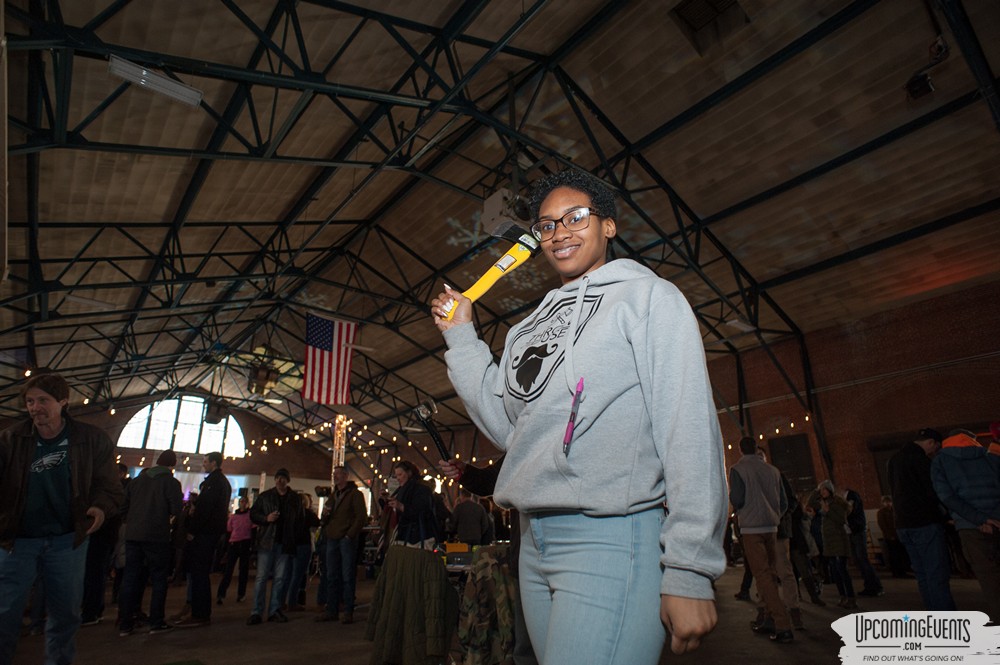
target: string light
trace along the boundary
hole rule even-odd
[[[24,371],[24,375],[26,378],[31,376],[32,375],[32,371],[31,369],[27,369]]]
[[[89,397],[85,398],[84,397],[83,403],[84,405],[88,405],[90,402],[90,401]]]

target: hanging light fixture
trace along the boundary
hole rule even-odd
[[[155,92],[195,108],[200,105],[203,95],[202,91],[187,85],[140,65],[111,54],[109,61],[109,73],[141,87]]]

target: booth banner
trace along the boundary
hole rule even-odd
[[[985,613],[972,611],[947,611],[937,612],[917,611],[859,612],[843,617],[832,624],[832,628],[839,634],[844,644],[840,651],[841,662],[845,665],[860,665],[870,663],[962,663],[966,665],[1000,664],[1000,626],[985,626],[991,620]]]

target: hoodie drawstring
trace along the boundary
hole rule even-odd
[[[573,359],[573,350],[576,336],[584,304],[584,300],[589,282],[589,276],[585,275],[581,278],[581,281],[571,315],[570,325],[567,335],[567,341],[565,353],[566,366],[565,375],[566,384],[570,394],[575,394],[577,383],[580,378],[576,374]]]

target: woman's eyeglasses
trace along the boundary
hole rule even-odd
[[[569,211],[560,218],[551,220],[540,220],[531,226],[531,233],[540,241],[544,241],[552,239],[554,235],[558,224],[562,223],[565,229],[570,232],[575,232],[583,230],[588,227],[592,213],[588,207],[582,207]]]

